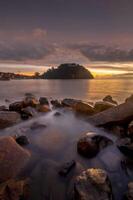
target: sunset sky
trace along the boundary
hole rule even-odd
[[[42,72],[50,66],[57,66],[61,63],[74,62],[82,64],[90,69],[95,75],[124,74],[133,75],[133,0],[1,0],[0,3],[0,71],[7,71],[23,73],[31,73],[37,71]]]

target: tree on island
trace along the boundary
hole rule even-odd
[[[84,67],[78,64],[72,63],[65,63],[67,64],[62,64],[57,68],[52,68],[48,70],[46,71],[48,72],[46,72],[41,76],[45,79],[92,79],[94,78],[92,74]]]

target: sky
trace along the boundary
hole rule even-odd
[[[42,72],[48,68],[46,67],[57,66],[62,63],[75,62],[83,65],[87,67],[96,75],[123,74],[133,75],[133,21],[132,23],[133,16],[133,0],[22,0],[1,0],[0,3],[0,71],[10,71],[30,73],[37,71]]]

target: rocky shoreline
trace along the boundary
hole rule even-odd
[[[77,153],[82,157],[89,160],[95,158],[99,152],[113,144],[115,142],[108,138],[108,135],[112,134],[117,136],[116,146],[122,154],[132,162],[133,156],[133,95],[126,99],[125,102],[119,105],[111,96],[104,97],[102,101],[94,102],[85,102],[81,100],[71,99],[56,100],[50,99],[50,100],[45,97],[36,98],[33,94],[27,93],[24,98],[20,101],[9,104],[9,107],[1,105],[0,108],[0,127],[1,131],[7,129],[13,126],[46,114],[52,112],[50,111],[55,110],[54,116],[60,120],[61,113],[60,110],[69,111],[73,112],[77,118],[83,117],[82,119],[95,126],[108,132],[107,137],[92,133],[84,135],[77,140]],[[27,135],[15,135],[13,136],[0,136],[0,173],[0,196],[0,200],[8,200],[12,199],[17,200],[21,199],[26,200],[30,200],[30,182],[29,177],[20,178],[19,175],[28,164],[32,156],[30,149],[25,148],[30,142]],[[72,199],[77,200],[93,200],[97,199],[104,200],[109,200],[114,199],[112,189],[111,182],[107,172],[105,170],[92,166],[91,168],[85,169],[75,176],[72,191]],[[76,159],[63,164],[59,170],[58,175],[65,177],[74,169],[77,164]],[[122,199],[133,200],[133,176],[127,186],[127,191]],[[46,125],[39,123],[33,123],[31,127],[31,131],[38,129],[45,129]],[[122,166],[126,169],[127,165],[126,160],[121,160]]]

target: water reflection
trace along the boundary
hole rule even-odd
[[[39,97],[40,96],[45,96],[49,97],[62,99],[63,98],[75,98],[85,100],[87,101],[92,100],[97,100],[101,99],[106,95],[111,95],[117,100],[121,102],[122,101],[126,98],[133,93],[133,79],[95,79],[93,80],[23,80],[1,81],[0,84],[0,88],[1,94],[0,99],[1,103],[4,103],[5,99],[9,99],[13,100],[15,99],[22,98],[26,92],[28,92],[33,93]]]

